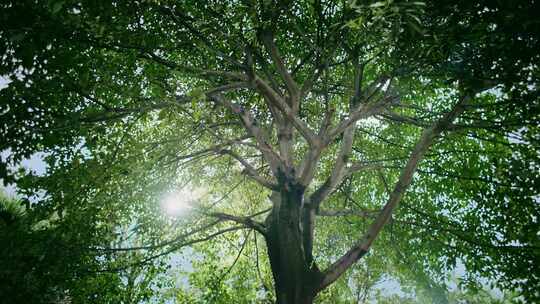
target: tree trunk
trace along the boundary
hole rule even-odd
[[[273,210],[266,220],[267,230],[266,240],[267,248],[273,275],[276,295],[276,304],[306,304],[313,303],[322,275],[310,258],[311,252],[306,253],[303,247],[303,235],[301,225],[302,207],[304,191],[303,186],[285,181],[279,185],[282,191],[273,193],[271,199],[274,205]]]

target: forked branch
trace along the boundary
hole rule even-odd
[[[299,86],[293,78],[291,74],[288,70],[278,49],[274,41],[273,35],[267,31],[261,34],[261,38],[277,69],[284,81],[291,97],[292,104],[291,105],[293,109],[297,109],[298,98],[299,92]]]
[[[216,95],[208,95],[209,98],[217,103],[226,107],[239,116],[245,128],[256,140],[259,150],[263,155],[265,159],[268,163],[272,172],[276,175],[278,174],[278,170],[282,164],[280,157],[276,154],[271,145],[267,134],[257,124],[255,120],[249,112],[244,110],[240,105],[233,103],[219,95],[215,94]]]
[[[283,118],[288,120],[298,131],[306,140],[311,146],[317,145],[319,141],[318,136],[309,127],[306,123],[299,118],[296,112],[290,105],[286,103],[285,99],[281,96],[267,83],[262,79],[260,77],[256,76],[254,80],[253,80],[256,86],[266,99],[271,105],[279,110],[283,114]]]

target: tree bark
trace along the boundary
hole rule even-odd
[[[266,220],[266,243],[275,285],[276,303],[281,304],[312,304],[323,276],[310,257],[311,253],[304,250],[304,237],[301,224],[302,219],[303,199],[305,187],[295,182],[293,178],[281,177],[279,181],[280,192],[273,192],[271,199],[274,205],[273,210]]]

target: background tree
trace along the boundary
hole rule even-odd
[[[0,250],[0,284],[0,300],[12,303],[86,303],[96,298],[105,303],[137,303],[155,296],[152,290],[156,287],[153,281],[163,269],[155,266],[133,267],[111,272],[95,271],[138,262],[137,255],[132,253],[128,255],[111,255],[107,256],[88,250],[87,246],[94,240],[88,235],[84,235],[85,229],[81,223],[74,229],[66,230],[64,226],[59,224],[56,218],[42,218],[43,214],[39,214],[36,209],[26,209],[23,202],[0,193],[0,242],[2,246]]]
[[[278,303],[310,303],[339,279],[370,251],[406,276],[424,277],[443,285],[445,271],[454,268],[458,259],[466,265],[472,285],[480,275],[497,279],[499,286],[519,290],[525,300],[537,300],[539,239],[538,230],[538,74],[539,24],[532,15],[539,7],[532,1],[439,2],[381,1],[209,1],[110,1],[13,1],[2,4],[0,27],[2,59],[1,74],[10,76],[11,84],[0,92],[1,131],[0,148],[11,152],[8,162],[15,163],[37,151],[47,153],[47,175],[13,174],[2,164],[2,179],[16,182],[26,195],[46,190],[34,208],[45,214],[59,214],[54,225],[90,235],[82,247],[107,257],[135,251],[136,260],[92,270],[111,273],[149,264],[181,248],[247,229],[259,235],[273,279],[273,295]],[[174,220],[159,215],[159,202],[163,194],[186,186],[205,189],[189,216]],[[120,228],[136,234],[140,243],[117,238]],[[238,250],[254,246],[245,235]]]

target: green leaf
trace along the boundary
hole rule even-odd
[[[62,9],[65,3],[65,1],[55,1],[52,6],[52,8],[51,12],[54,14],[55,14],[59,13],[61,9]]]

